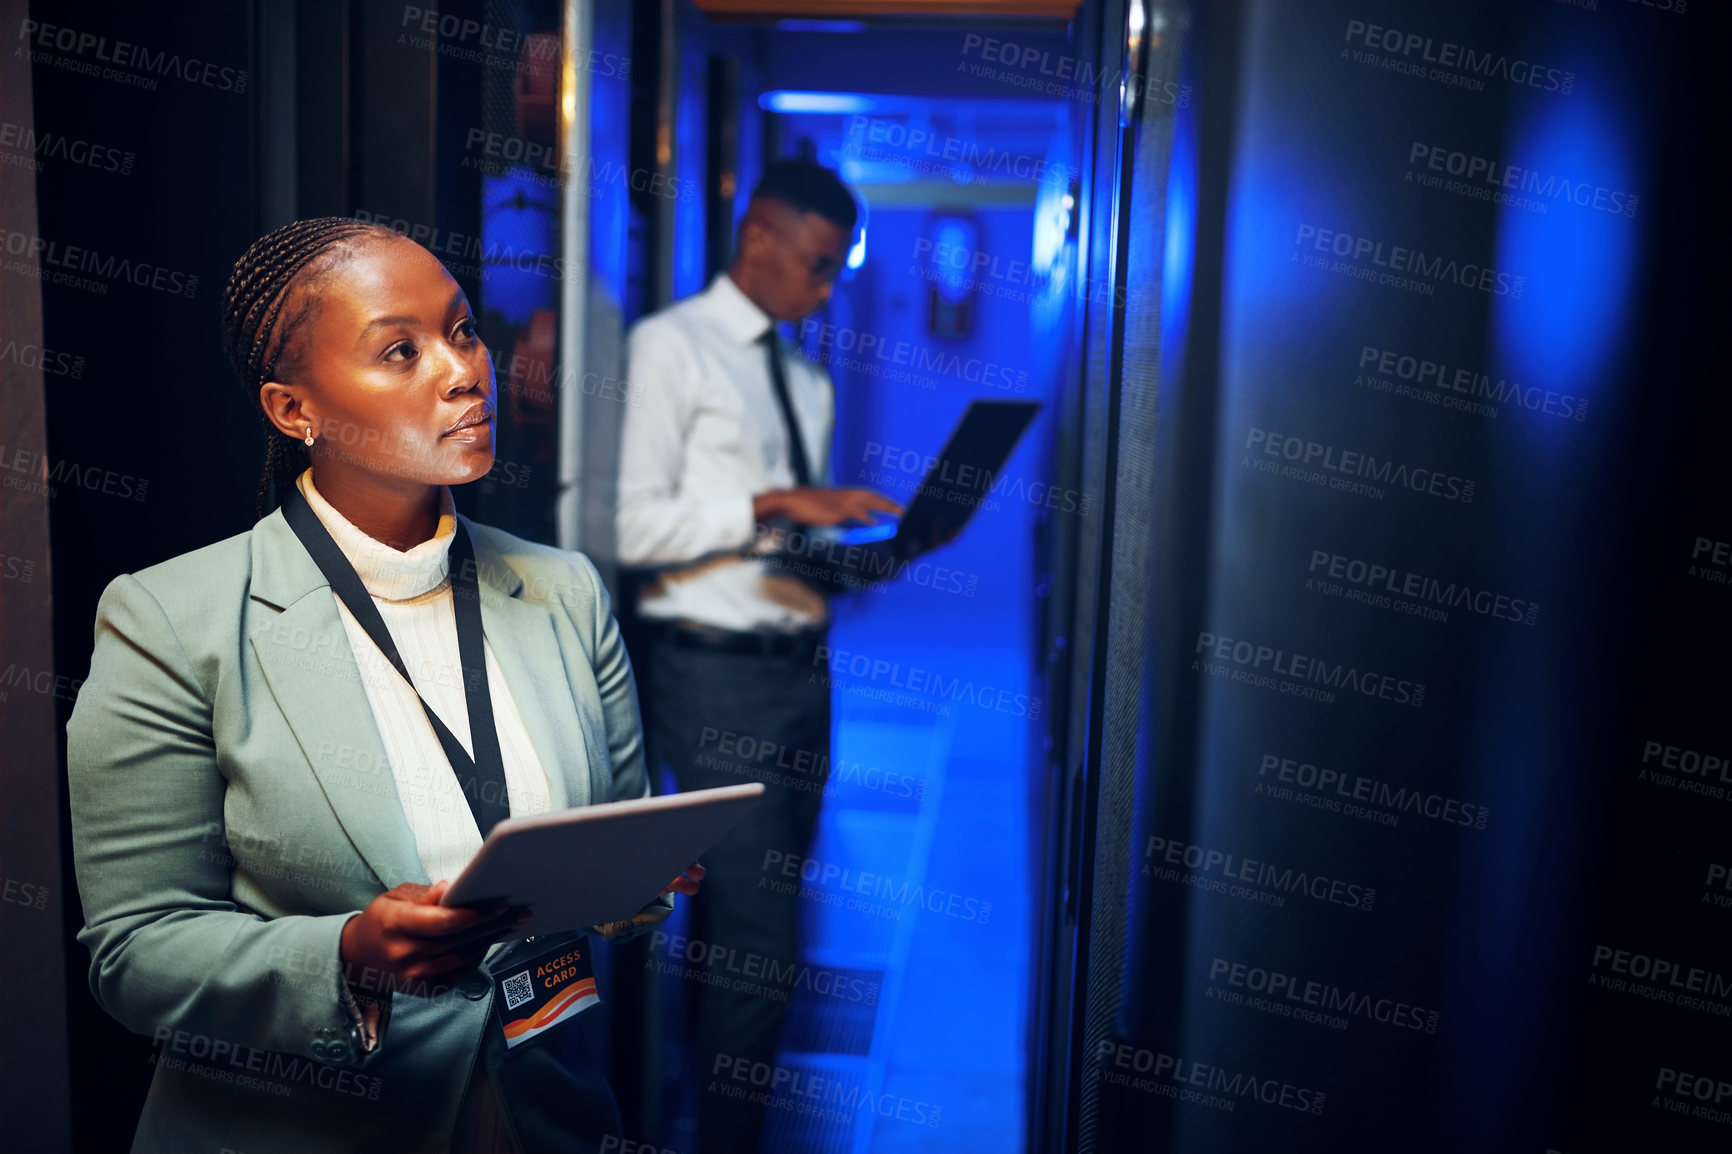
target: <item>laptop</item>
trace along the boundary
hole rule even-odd
[[[956,538],[980,506],[994,499],[994,490],[1006,461],[1040,408],[1040,402],[1026,401],[972,400],[898,521],[850,529],[801,528],[789,533],[787,546],[764,557],[769,570],[796,577],[828,594],[861,590],[898,577],[910,561]]]

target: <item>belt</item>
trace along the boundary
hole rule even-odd
[[[663,621],[652,624],[652,635],[658,640],[676,648],[773,657],[811,654],[822,644],[827,629],[821,627],[806,627],[791,631],[769,630],[737,631],[679,621]]]

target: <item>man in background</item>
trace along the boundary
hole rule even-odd
[[[693,982],[699,1138],[702,1152],[758,1150],[764,1108],[722,1093],[721,1087],[756,1089],[729,1076],[742,1063],[772,1063],[791,988],[770,975],[791,975],[798,958],[798,884],[763,863],[803,859],[812,843],[830,756],[829,671],[814,668],[829,620],[825,596],[796,577],[771,571],[753,549],[770,527],[864,524],[899,507],[871,490],[826,488],[835,400],[829,375],[780,340],[778,322],[796,322],[825,304],[851,244],[858,207],[835,173],[807,160],[771,164],[753,194],[740,227],[733,264],[705,290],[641,321],[629,335],[629,377],[643,402],[626,410],[622,438],[617,537],[621,564],[650,571],[636,603],[647,641],[639,660],[652,759],[669,764],[682,791],[764,780],[767,794],[753,815],[704,857],[707,872],[702,895],[694,901],[692,935],[725,985]],[[730,988],[748,964],[762,994]],[[772,758],[729,756],[741,748],[786,751]]]

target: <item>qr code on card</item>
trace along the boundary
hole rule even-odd
[[[507,1009],[511,1010],[533,999],[533,988],[530,971],[526,970],[505,980],[502,987],[505,996]]]

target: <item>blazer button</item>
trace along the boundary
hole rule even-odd
[[[473,1001],[481,1000],[488,994],[491,984],[486,978],[479,976],[471,976],[460,984],[460,989],[464,997]]]

